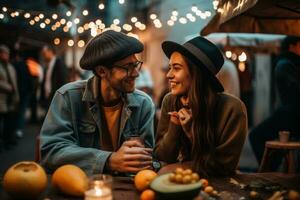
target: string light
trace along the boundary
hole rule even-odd
[[[40,19],[38,16],[35,16],[34,19],[37,23]]]
[[[136,21],[138,20],[137,17],[132,17],[131,20],[132,23],[138,22]]]
[[[45,23],[41,23],[40,26],[43,30],[46,26]]]
[[[167,24],[170,26],[173,26],[174,25],[174,21],[172,20],[168,20]]]
[[[177,10],[173,10],[172,13],[173,16],[178,16],[178,11]]]
[[[75,24],[79,24],[80,23],[80,19],[79,18],[75,18],[74,21]]]
[[[98,7],[100,10],[103,10],[105,7],[106,6],[102,3],[100,3]]]
[[[9,12],[9,16],[13,18],[18,16],[21,14],[26,19],[30,19],[29,24],[33,25],[38,22],[42,19],[47,18],[38,24],[40,28],[44,28],[52,23],[51,20],[59,20],[51,26],[52,31],[58,29],[61,25],[65,25],[63,29],[66,33],[75,24],[79,24],[82,20],[78,17],[77,17],[70,21],[67,21],[63,18],[59,18],[58,13],[52,13],[44,15],[44,13],[37,13],[37,11],[27,12],[21,9],[14,10],[6,7],[2,7],[2,12]],[[180,24],[185,24],[195,22],[198,18],[205,19],[213,14],[208,10],[204,11],[199,9],[196,4],[190,7],[190,12],[183,13],[179,13],[176,9],[170,10],[170,18],[163,22],[170,26],[174,26],[178,20]],[[80,26],[77,30],[78,33],[82,33],[90,28],[94,28],[93,34],[94,36],[94,31],[98,33],[107,29],[100,19],[99,19],[92,23],[94,24],[88,23]],[[114,19],[112,24],[114,24],[113,29],[117,31],[124,30],[129,32],[132,31],[133,27],[127,23],[120,24],[120,19]],[[147,28],[143,21],[139,21],[137,17],[133,16],[130,20],[133,25],[140,30],[144,31]],[[156,13],[151,13],[149,16],[156,28],[161,28],[163,25],[162,21]],[[105,7],[104,1],[100,0],[98,7],[102,11]],[[85,8],[82,12],[82,16],[87,16],[90,12]],[[215,7],[218,6],[219,2],[218,0],[213,0],[211,4]],[[68,17],[72,16],[72,12],[70,10],[65,13]],[[6,18],[4,14],[0,12],[0,19]],[[126,0],[118,0],[120,4],[124,4]],[[216,8],[217,12],[223,12],[222,8]],[[109,28],[112,25],[108,25]]]
[[[72,14],[72,12],[71,11],[67,11],[66,14],[66,15],[70,17]]]
[[[55,38],[54,40],[54,44],[57,45],[61,44],[60,43],[60,39],[59,38]]]
[[[191,10],[194,12],[196,12],[198,10],[197,6],[192,6]]]
[[[84,28],[81,26],[77,28],[77,32],[80,33],[80,34],[84,32]]]
[[[88,10],[83,10],[82,14],[85,16],[87,16],[89,14]]]
[[[83,40],[79,40],[77,44],[79,48],[80,46],[80,48],[83,47],[84,47],[85,43]]]
[[[153,20],[157,18],[157,15],[155,14],[151,14],[150,16],[150,20],[151,19]]]
[[[247,56],[245,52],[242,52],[241,55],[238,56],[238,60],[241,62],[245,62],[247,60]]]
[[[120,24],[120,20],[119,19],[115,19],[114,18],[113,23],[117,25]]]
[[[45,19],[45,24],[48,24],[46,25],[50,24],[51,20],[48,18]]]
[[[74,45],[74,41],[71,39],[69,40],[68,41],[68,46],[72,47]]]
[[[132,26],[128,24],[124,24],[123,27],[123,29],[127,31],[131,31],[132,30]]]
[[[57,14],[53,14],[52,16],[52,20],[53,18],[54,20],[58,18],[58,15]]]
[[[64,32],[68,32],[69,31],[69,27],[68,26],[64,26],[63,30]]]
[[[246,68],[246,66],[244,62],[239,62],[238,67],[238,69],[242,72],[244,72]]]
[[[23,15],[25,16],[23,17],[27,19],[30,18],[31,14],[30,16],[30,13],[26,13]]]
[[[217,0],[215,0],[211,3],[213,4],[213,7],[216,11],[219,4],[219,1]]]
[[[180,23],[185,24],[187,23],[187,19],[184,17],[180,17],[179,20]]]
[[[70,21],[68,21],[66,25],[67,25],[68,28],[72,27],[73,23]]]
[[[98,20],[97,18],[96,23],[98,26],[102,24],[102,22],[99,18]]]
[[[227,51],[226,50],[225,55],[227,58],[231,58],[232,54],[232,52],[231,51]]]
[[[66,21],[63,17],[60,21],[60,22],[63,26],[66,22]]]

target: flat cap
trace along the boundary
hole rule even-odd
[[[142,52],[144,48],[143,44],[140,41],[133,37],[128,36],[124,33],[118,32],[112,30],[108,30],[98,35],[90,41],[87,45],[83,55],[80,60],[80,67],[87,70],[93,70],[93,68],[97,66],[102,65],[109,67],[109,65],[115,62],[123,59],[131,55]]]

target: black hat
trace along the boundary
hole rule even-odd
[[[222,54],[218,48],[212,43],[206,39],[200,36],[198,36],[188,41],[182,45],[171,41],[166,41],[162,43],[162,48],[167,57],[170,58],[171,54],[176,51],[180,53],[196,65],[200,67],[204,72],[208,74],[209,78],[217,92],[221,92],[225,90],[222,85],[219,81],[215,76],[219,71],[224,63],[224,59]]]
[[[100,34],[88,42],[84,53],[80,60],[80,64],[81,68],[88,70],[92,70],[96,66],[101,65],[108,66],[133,54],[142,52],[144,48],[143,44],[140,41],[133,37],[128,36],[124,33],[118,32],[112,30],[108,30]]]

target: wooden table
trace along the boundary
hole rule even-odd
[[[292,189],[296,190],[300,192],[300,174],[296,174],[292,175],[291,174],[273,173],[262,173],[248,174],[242,173],[244,174],[238,174],[232,177],[230,177],[234,179],[240,183],[247,185],[256,180],[267,181],[274,184],[279,184],[285,189]],[[127,177],[114,177],[113,192],[114,200],[139,200],[139,194],[134,187],[132,179]],[[235,185],[229,182],[230,178],[210,178],[208,179],[210,183],[216,190],[220,192],[225,191],[231,195],[232,199],[239,199],[244,196],[248,200],[249,190],[243,190],[237,185]],[[44,200],[44,199],[51,200],[79,200],[85,198],[77,198],[66,196],[61,195],[53,188],[48,183],[48,187],[39,199]],[[0,193],[0,200],[10,200],[9,196],[3,190],[1,180]],[[265,199],[271,196],[272,192],[262,191],[260,193],[263,199]]]

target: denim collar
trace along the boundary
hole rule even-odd
[[[95,75],[88,79],[86,84],[85,87],[82,99],[82,101],[92,102],[96,103],[99,95],[100,95],[100,91],[99,87],[100,83],[100,79],[96,76]],[[135,98],[133,93],[126,93],[122,95],[122,100],[126,106],[127,105],[129,107],[139,107],[141,106],[139,102]]]

